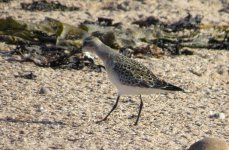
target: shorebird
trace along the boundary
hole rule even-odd
[[[160,79],[153,74],[148,68],[136,61],[132,59],[120,54],[116,51],[103,43],[97,38],[92,36],[89,36],[84,39],[82,48],[84,52],[88,52],[96,54],[103,62],[110,81],[114,84],[117,89],[118,96],[114,105],[107,115],[103,119],[97,122],[105,121],[109,116],[116,108],[120,98],[120,96],[125,95],[139,95],[140,101],[140,105],[137,118],[134,125],[137,125],[139,120],[143,105],[143,103],[141,95],[157,93],[163,92],[180,91],[184,90],[179,87],[175,86]]]

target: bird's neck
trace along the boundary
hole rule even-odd
[[[110,58],[108,57],[116,53],[114,50],[104,44],[101,44],[96,46],[96,51],[95,51],[97,56],[102,60],[105,62],[106,61],[108,61],[106,60]]]

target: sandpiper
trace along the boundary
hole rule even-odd
[[[109,112],[103,119],[97,122],[105,121],[117,106],[120,96],[125,95],[139,95],[140,99],[140,105],[138,115],[134,125],[137,125],[140,117],[141,111],[143,106],[143,102],[141,96],[141,95],[173,91],[184,91],[179,87],[175,86],[160,79],[153,74],[148,68],[136,61],[118,53],[118,52],[101,42],[98,38],[90,36],[84,39],[83,44],[83,52],[90,52],[95,54],[103,61],[106,71],[111,82],[116,86],[118,94],[115,104]]]

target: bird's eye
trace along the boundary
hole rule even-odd
[[[83,45],[85,45],[83,46],[88,45],[89,42],[85,40],[84,39]]]
[[[84,39],[83,45],[86,46],[84,45],[89,45],[91,43],[91,39],[92,38],[88,37]]]

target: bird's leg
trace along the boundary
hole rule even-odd
[[[140,117],[141,111],[143,106],[143,102],[140,94],[140,98],[141,102],[140,100],[140,105],[138,114],[137,119],[134,125],[137,125]]]
[[[98,123],[106,120],[108,117],[114,110],[116,108],[119,101],[120,95],[118,95],[118,96],[115,103],[113,107],[110,111],[102,120],[96,122]]]

